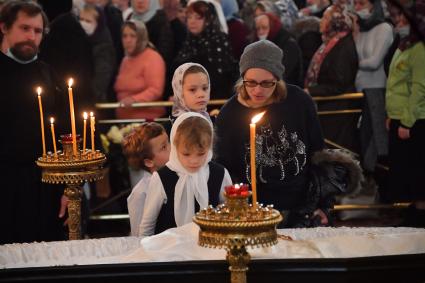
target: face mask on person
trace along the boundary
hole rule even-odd
[[[260,35],[258,36],[259,40],[263,40],[267,39],[267,34],[263,35]]]
[[[90,36],[94,33],[96,26],[95,24],[86,22],[84,21],[80,21],[80,23],[82,27],[86,33],[86,34]]]
[[[399,38],[403,38],[409,35],[410,33],[410,26],[408,25],[400,27],[395,27],[395,32],[401,37]]]
[[[368,8],[363,8],[365,9],[362,9],[356,12],[356,13],[361,19],[366,20],[371,17],[371,13]]]

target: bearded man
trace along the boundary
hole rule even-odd
[[[35,161],[42,153],[40,121],[36,90],[39,85],[42,89],[42,98],[45,120],[53,113],[64,113],[63,108],[57,106],[64,104],[59,102],[53,75],[48,65],[38,60],[37,55],[39,46],[48,23],[45,14],[39,5],[31,1],[13,1],[6,2],[0,13],[0,25],[2,44],[5,48],[0,54],[0,119],[3,127],[0,142],[0,169],[1,181],[0,214],[2,218],[2,233],[0,233],[0,244],[10,243],[60,239],[63,234],[57,215],[58,208],[62,191],[45,186],[41,182],[40,169],[36,166]],[[48,137],[46,130],[46,141],[52,140]],[[47,149],[52,148],[48,142]],[[64,120],[56,116],[57,120]]]

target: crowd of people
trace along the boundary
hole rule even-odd
[[[315,155],[325,150],[324,137],[361,154],[363,168],[373,172],[378,156],[388,155],[390,183],[388,201],[412,200],[410,225],[419,225],[417,219],[425,219],[425,191],[423,184],[425,157],[425,70],[422,65],[425,60],[425,4],[423,0],[401,3],[396,0],[334,0],[279,0],[275,1],[197,0],[184,1],[174,0],[68,0],[58,5],[52,1],[2,0],[0,14],[1,42],[0,67],[1,103],[6,106],[0,117],[11,130],[0,146],[0,171],[5,177],[5,195],[2,215],[7,215],[8,232],[1,235],[1,243],[60,239],[62,220],[57,218],[62,192],[41,183],[39,170],[33,162],[40,154],[41,139],[35,104],[32,96],[34,85],[42,85],[46,113],[59,113],[58,128],[64,128],[67,114],[64,83],[71,75],[75,80],[76,105],[83,109],[93,108],[95,102],[120,102],[114,116],[121,119],[140,118],[151,120],[162,117],[170,117],[170,128],[151,123],[142,124],[124,139],[123,148],[129,167],[144,171],[128,200],[132,235],[149,235],[188,223],[199,208],[221,203],[224,187],[233,183],[250,183],[250,164],[249,121],[256,113],[265,112],[256,132],[256,149],[259,201],[272,204],[286,215],[283,227],[307,227],[331,224],[328,212],[331,201],[321,198],[318,190],[327,186],[311,182],[312,173],[321,175],[313,161]],[[362,103],[345,100],[314,104],[312,97],[335,96],[352,92],[364,92]],[[317,111],[364,107],[362,115],[318,117]],[[133,108],[132,103],[171,100],[174,104],[170,114],[163,107]],[[216,118],[210,117],[207,106],[209,99],[227,99]],[[348,178],[341,178],[331,183],[341,192],[346,192]],[[322,175],[321,182],[331,182]]]

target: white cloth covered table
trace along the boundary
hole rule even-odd
[[[224,260],[226,251],[219,249],[204,248],[197,245],[199,227],[192,223],[181,227],[168,230],[158,235],[143,238],[133,237],[126,237],[54,242],[48,242],[25,244],[12,244],[0,246],[0,268],[13,268],[78,265],[125,263],[156,262],[207,260]],[[292,237],[293,241],[279,239],[278,244],[272,247],[248,249],[253,259],[318,258],[341,258],[379,256],[406,254],[425,254],[425,229],[409,228],[351,228],[343,227],[337,228],[321,227],[308,229],[282,229],[277,232]]]

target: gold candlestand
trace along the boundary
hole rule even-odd
[[[81,221],[81,207],[82,185],[86,182],[91,182],[99,180],[103,178],[103,165],[106,160],[105,155],[98,151],[93,152],[89,149],[84,152],[77,150],[77,155],[73,155],[73,151],[72,138],[68,135],[62,135],[60,142],[63,147],[63,151],[58,151],[55,156],[53,152],[43,157],[39,157],[36,163],[42,170],[42,182],[54,184],[65,184],[66,186],[64,193],[69,199],[68,206],[68,212],[69,218],[68,222],[69,232],[69,240],[81,239],[80,225]],[[78,147],[81,141],[78,137],[77,141]]]
[[[264,207],[260,204],[255,208],[247,202],[250,194],[244,196],[238,195],[229,196],[225,192],[226,202],[214,208],[211,206],[198,212],[193,219],[196,224],[200,227],[198,244],[203,247],[218,248],[224,248],[228,251],[226,258],[230,265],[229,269],[231,272],[231,283],[246,283],[246,272],[248,269],[247,265],[250,260],[250,256],[246,249],[247,246],[254,247],[265,247],[274,245],[278,243],[276,225],[284,219],[281,214],[270,205]]]

